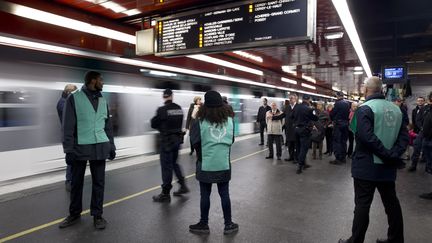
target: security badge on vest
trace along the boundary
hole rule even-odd
[[[99,96],[97,111],[94,110],[93,106],[84,92],[79,90],[75,92],[74,91],[73,95],[75,103],[75,108],[77,119],[77,136],[79,145],[84,145],[102,143],[109,141],[108,137],[105,131],[105,122],[108,116],[107,105],[105,98]]]
[[[360,106],[368,106],[373,111],[374,117],[374,133],[383,144],[386,149],[391,149],[396,141],[399,134],[400,129],[402,122],[402,113],[399,107],[388,101],[381,99],[375,99],[367,101]],[[351,129],[355,134],[357,130],[357,117],[355,113],[350,126]],[[383,164],[381,159],[375,155],[373,155],[375,164]]]
[[[201,143],[202,151],[202,160],[201,171],[220,171],[229,170],[230,164],[229,151],[233,141],[233,131],[234,127],[232,118],[230,116],[226,123],[222,125],[216,126],[216,124],[212,124],[206,120],[200,122]]]

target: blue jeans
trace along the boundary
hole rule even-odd
[[[432,139],[424,139],[423,142],[423,152],[426,159],[426,172],[432,174]]]
[[[419,132],[413,143],[413,149],[414,147],[413,153],[411,157],[412,163],[411,167],[416,167],[420,158],[420,155],[423,149],[424,152],[423,139],[424,141],[422,132]]]
[[[228,225],[232,223],[231,210],[231,206],[229,192],[229,182],[225,182],[221,183],[217,183],[218,190],[221,200],[224,218],[224,225]],[[208,183],[200,182],[200,188],[201,198],[200,203],[201,217],[200,221],[203,223],[208,224],[208,218],[210,207],[210,198],[212,186],[212,183]]]

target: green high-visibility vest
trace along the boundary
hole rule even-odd
[[[398,137],[402,122],[402,113],[399,107],[392,103],[386,100],[382,99],[373,99],[368,101],[361,105],[370,107],[374,114],[374,133],[383,144],[385,148],[390,149],[392,148]],[[353,132],[356,133],[357,127],[357,118],[356,113],[351,122],[350,127]],[[375,155],[373,155],[375,164],[383,164],[381,159]]]
[[[97,111],[94,110],[93,106],[87,96],[83,91],[79,90],[73,93],[75,104],[75,108],[77,120],[77,134],[78,144],[81,145],[94,144],[108,142],[109,140],[107,135],[105,131],[105,122],[108,117],[107,102],[103,97],[99,97]]]
[[[212,124],[206,120],[200,121],[200,129],[202,154],[202,158],[201,171],[222,171],[230,169],[230,148],[233,142],[233,137],[234,127],[233,120],[230,116],[227,121],[222,125],[216,126],[216,124]]]

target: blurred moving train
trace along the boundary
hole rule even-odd
[[[65,85],[69,83],[76,84],[80,89],[86,69],[74,67],[29,62],[1,60],[0,65],[0,158],[1,165],[0,176],[0,184],[15,179],[65,169],[63,150],[61,144],[61,126],[57,115],[56,106],[58,100]],[[162,89],[157,88],[165,77],[156,77],[164,73],[157,73],[153,77],[128,73],[100,71],[104,79],[104,95],[108,100],[113,121],[117,151],[117,158],[123,158],[156,152],[156,131],[151,128],[149,122],[158,107],[163,104]],[[207,87],[218,91],[227,96],[235,111],[237,124],[237,135],[253,133],[257,111],[262,102],[260,98],[253,96],[250,89],[220,85]],[[174,91],[174,101],[183,108],[186,121],[186,114],[194,96],[204,96],[204,92],[197,91],[190,82],[177,82]],[[284,98],[269,97],[269,102],[276,101],[280,107]],[[188,137],[185,137],[184,147],[189,146]]]

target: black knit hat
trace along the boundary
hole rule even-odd
[[[206,92],[205,96],[204,97],[205,101],[204,105],[205,105],[212,108],[219,107],[223,106],[223,101],[221,96],[219,92],[211,90],[211,91]]]
[[[163,97],[166,98],[172,96],[173,93],[171,89],[167,88],[168,89],[165,89],[163,93]]]

